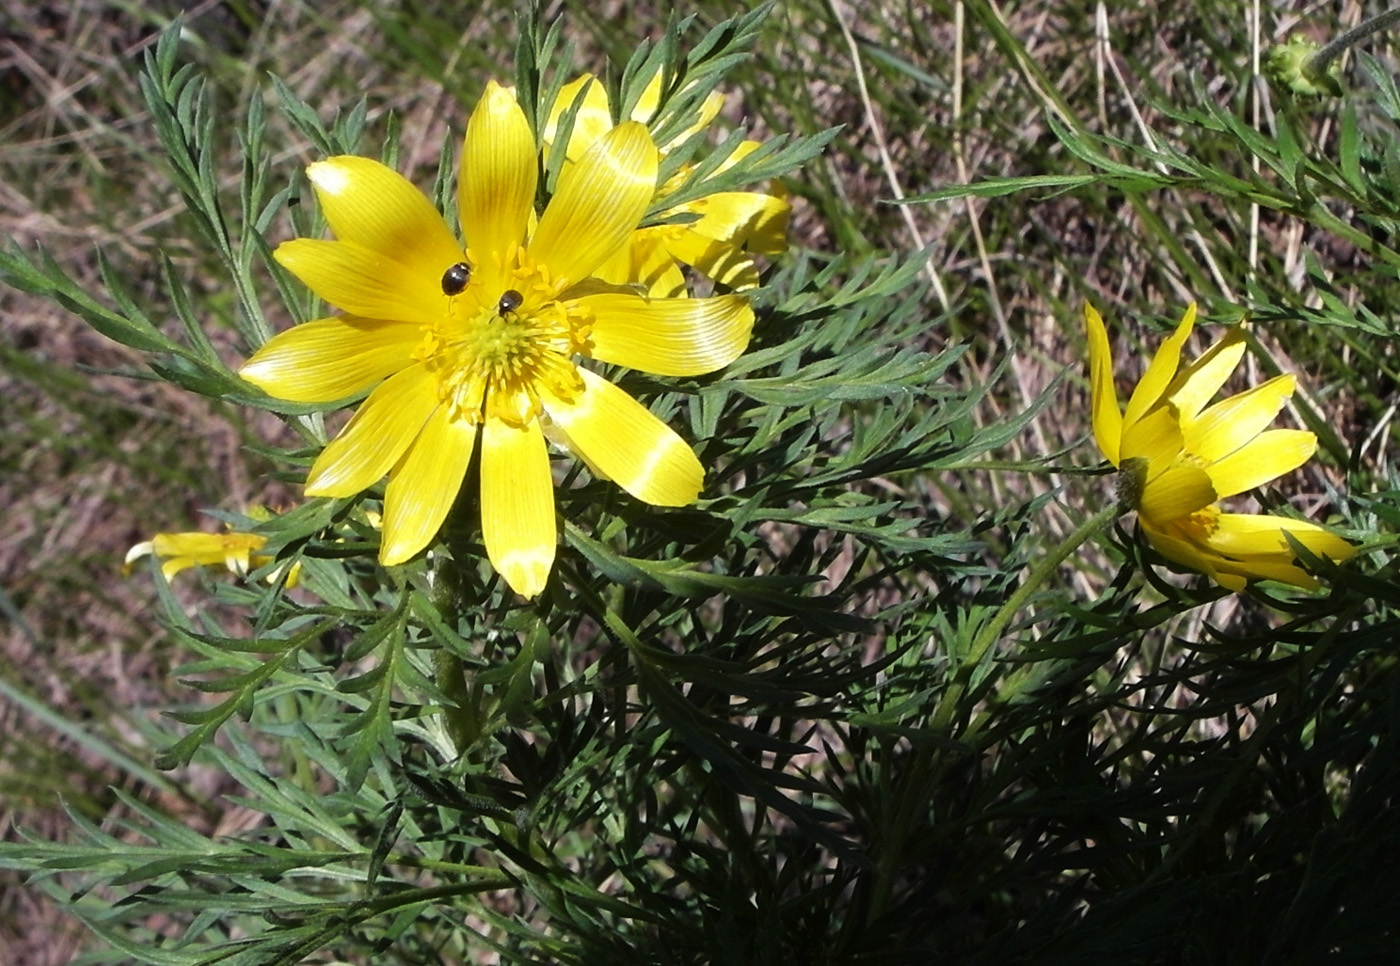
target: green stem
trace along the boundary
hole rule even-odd
[[[955,679],[940,701],[934,717],[934,727],[943,729],[950,723],[972,675],[1013,618],[1050,577],[1064,560],[1088,539],[1104,529],[1123,512],[1116,502],[1110,504],[1088,519],[1066,537],[1034,565],[1021,584],[977,634],[966,656],[957,669]]]
[[[1033,566],[1023,582],[981,629],[954,673],[954,679],[934,710],[933,721],[935,730],[946,730],[955,715],[973,674],[1014,617],[1051,576],[1063,561],[1089,539],[1109,526],[1124,510],[1117,500],[1086,520]],[[926,812],[932,796],[931,781],[936,779],[933,769],[935,751],[941,746],[931,740],[915,746],[907,780],[881,854],[877,859],[876,878],[869,914],[871,922],[883,915],[889,904],[897,871],[906,858],[905,846],[919,817]]]
[[[1305,70],[1310,77],[1325,74],[1331,63],[1345,51],[1367,37],[1390,26],[1400,20],[1400,8],[1394,8],[1377,15],[1363,22],[1334,39],[1309,58]]]

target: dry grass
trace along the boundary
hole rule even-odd
[[[1021,410],[1080,360],[1075,307],[1087,293],[1106,303],[1154,302],[1169,316],[1191,295],[1184,281],[1142,249],[1139,214],[1120,199],[1065,199],[1029,206],[1020,198],[892,208],[883,199],[994,175],[1030,174],[1049,157],[1043,109],[981,30],[956,31],[952,7],[906,20],[904,7],[840,8],[874,98],[860,97],[850,44],[833,20],[797,3],[780,11],[773,41],[754,69],[803,79],[802,91],[771,92],[759,83],[730,105],[762,129],[845,124],[843,142],[799,184],[798,242],[816,248],[912,250],[934,240],[931,267],[953,308],[930,323],[930,343],[971,340],[969,380],[986,379],[1013,345],[1018,356],[985,421]],[[140,731],[127,720],[182,696],[166,673],[177,656],[158,627],[148,580],[118,576],[125,550],[154,531],[217,526],[199,510],[291,502],[297,491],[273,482],[247,444],[277,438],[280,426],[118,371],[141,372],[144,362],[48,302],[0,287],[0,503],[9,512],[0,540],[0,584],[19,616],[0,625],[0,655],[17,683],[49,706],[85,719],[94,732],[149,759]],[[190,246],[176,195],[164,175],[135,83],[139,60],[164,15],[94,0],[67,5],[0,0],[0,233],[27,247],[42,242],[76,279],[97,288],[100,247],[158,313],[154,251],[163,249],[187,273],[199,305],[209,305],[212,336],[231,362],[245,354],[229,323],[232,302],[206,257]],[[367,93],[375,131],[393,111],[404,132],[399,168],[426,186],[444,138],[458,132],[482,79],[510,62],[498,38],[512,36],[507,9],[411,20],[369,5],[319,12],[298,0],[247,4],[199,3],[185,15],[193,43],[232,117],[272,69],[308,102],[334,110]],[[1170,88],[1182,67],[1217,56],[1193,32],[1164,31],[1148,13],[1116,15],[1108,44],[1095,47],[1092,21],[1075,7],[1067,14],[1031,6],[1012,14],[1010,26],[1062,94],[1086,109],[1083,121],[1130,137],[1133,84]],[[44,729],[19,708],[0,705],[0,835],[15,836],[17,825],[49,838],[63,835],[58,797],[99,821],[113,809],[109,783],[143,793],[123,774]],[[0,963],[66,963],[83,940],[73,924],[40,896],[0,877]],[[1007,459],[1064,451],[1083,436],[1084,422],[1059,416],[1084,409],[1083,392],[1072,385]],[[636,9],[621,3],[590,20],[581,50],[622,49],[647,32]],[[958,481],[997,503],[1025,497],[1061,480],[992,475]],[[272,133],[286,177],[311,155],[286,129]],[[1120,85],[1109,68],[1127,48],[1153,72]],[[925,498],[955,516],[965,495],[931,484]],[[222,806],[184,802],[193,823],[216,827]],[[1190,237],[1191,206],[1183,202],[1167,227]],[[1263,245],[1296,256],[1296,239],[1264,232]],[[1051,535],[1072,529],[1068,517],[1052,510]],[[903,69],[871,56],[878,48],[904,59]],[[77,799],[68,772],[84,776]]]
[[[288,504],[295,493],[266,479],[266,465],[247,451],[248,443],[276,439],[281,429],[273,419],[254,420],[168,386],[112,373],[145,371],[144,361],[46,300],[0,286],[0,499],[8,520],[0,539],[0,587],[15,609],[15,619],[0,622],[0,656],[10,682],[146,762],[153,755],[127,717],[171,704],[183,691],[167,674],[177,656],[160,628],[148,578],[141,572],[124,581],[119,572],[126,549],[158,530],[218,527],[200,509]],[[82,284],[99,287],[96,251],[100,246],[138,293],[153,299],[155,274],[151,252],[162,248],[186,270],[200,302],[228,312],[218,278],[182,240],[181,208],[159,162],[135,81],[142,51],[164,18],[134,19],[133,8],[90,2],[42,5],[5,0],[0,18],[0,234],[26,247],[41,244]],[[370,53],[387,46],[379,25],[365,12],[328,20],[300,4],[270,4],[262,27],[250,32],[227,7],[204,2],[187,13],[188,28],[204,40],[210,66],[223,75],[225,103],[253,84],[257,70],[273,65],[311,103],[339,103],[347,89],[370,93],[377,116],[394,109],[405,119],[404,166],[421,170],[436,164],[438,148],[454,115],[436,85],[409,86]],[[61,838],[68,824],[58,800],[100,821],[116,804],[104,788],[115,783],[142,794],[128,778],[0,698],[0,834]],[[24,966],[68,962],[83,940],[80,928],[34,890],[20,888],[5,874],[0,883],[0,961]],[[195,823],[213,828],[219,819],[190,802],[170,802]],[[213,334],[231,362],[245,353],[225,326]],[[290,146],[282,155],[289,173],[300,163]]]

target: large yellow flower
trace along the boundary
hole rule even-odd
[[[1238,327],[1185,368],[1180,355],[1195,322],[1196,306],[1189,306],[1175,332],[1161,346],[1122,411],[1115,392],[1107,332],[1098,311],[1086,303],[1094,435],[1101,452],[1120,470],[1119,485],[1122,501],[1138,512],[1139,526],[1149,541],[1165,558],[1206,574],[1231,591],[1241,591],[1249,580],[1267,578],[1310,589],[1317,582],[1300,568],[1285,533],[1316,555],[1344,561],[1355,548],[1333,532],[1311,523],[1277,516],[1222,513],[1215,501],[1252,489],[1300,466],[1316,451],[1316,436],[1303,430],[1266,429],[1296,388],[1293,375],[1280,375],[1254,388],[1208,406],[1243,357],[1246,340]]]
[[[753,255],[778,255],[787,248],[786,231],[791,205],[780,195],[757,192],[718,191],[668,209],[661,217],[678,220],[673,223],[647,227],[636,232],[630,243],[599,269],[599,276],[618,283],[643,283],[652,295],[682,295],[686,280],[677,263],[687,265],[736,292],[758,286],[759,274]],[[567,162],[574,163],[614,126],[605,85],[587,73],[562,87],[543,132],[546,146],[553,144],[560,119],[577,101],[579,105],[566,150]],[[714,91],[703,100],[697,123],[670,143],[661,146],[662,155],[714,121],[723,103],[724,96]],[[650,122],[660,103],[662,76],[658,70],[646,86],[631,113],[632,121]],[[716,175],[759,148],[759,141],[744,141],[716,171]],[[658,194],[668,193],[691,176],[687,167],[658,189]]]
[[[458,204],[464,244],[456,239],[426,197],[396,173],[369,158],[337,157],[310,165],[307,172],[336,240],[296,239],[277,248],[276,259],[344,315],[309,322],[276,336],[245,364],[241,375],[274,396],[301,402],[327,403],[373,390],[350,421],[315,461],[306,483],[309,496],[347,497],[371,487],[387,474],[380,559],[386,566],[406,561],[430,544],[456,498],[475,449],[481,448],[480,521],[489,558],[514,591],[532,597],[544,587],[554,559],[556,538],[552,474],[545,433],[642,501],[666,507],[690,503],[702,489],[703,469],[685,441],[631,397],[576,361],[576,355],[674,377],[709,373],[733,361],[747,346],[754,316],[744,297],[650,299],[596,279],[597,268],[627,245],[654,194],[659,155],[643,124],[623,123],[598,140],[559,180],[554,198],[535,222],[538,160],[534,136],[512,93],[492,82],[471,116],[462,148]]]

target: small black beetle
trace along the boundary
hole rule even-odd
[[[448,296],[454,296],[460,294],[466,287],[470,280],[472,272],[471,266],[465,262],[458,262],[447,269],[442,276],[441,285],[443,293]]]

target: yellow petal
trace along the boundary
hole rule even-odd
[[[1207,461],[1217,461],[1237,450],[1264,431],[1277,415],[1294,390],[1294,376],[1283,375],[1217,403],[1183,426],[1184,444],[1187,451]]]
[[[1295,564],[1273,560],[1233,561],[1225,559],[1218,564],[1215,579],[1228,589],[1237,591],[1242,590],[1245,583],[1250,580],[1268,579],[1310,590],[1320,586],[1319,582]]]
[[[715,281],[737,292],[757,287],[759,280],[759,274],[752,257],[735,245],[727,241],[717,241],[687,228],[674,228],[664,236],[668,252],[675,260],[691,266]]]
[[[669,427],[629,395],[591,371],[580,369],[586,391],[571,400],[545,394],[542,401],[554,424],[564,435],[570,448],[636,498],[658,506],[681,506],[694,502],[702,488],[704,471],[691,448]]]
[[[505,259],[523,242],[533,208],[537,179],[537,156],[535,140],[523,112],[513,94],[491,80],[471,116],[464,139],[459,182],[459,217],[465,241],[476,263],[474,267],[489,292],[504,288]]]
[[[660,375],[687,376],[710,373],[734,361],[748,345],[754,320],[753,310],[743,296],[730,295],[707,298],[647,299],[633,295],[609,293],[582,297],[570,303],[592,314],[591,346],[585,353],[596,359]]]
[[[1295,555],[1284,534],[1290,535],[1315,555],[1341,562],[1351,557],[1357,548],[1333,531],[1311,522],[1263,514],[1221,514],[1208,543],[1222,554],[1242,559],[1278,555],[1290,561]]]
[[[1246,349],[1243,330],[1237,327],[1215,344],[1180,374],[1168,392],[1171,402],[1182,419],[1187,422],[1194,420],[1209,401],[1219,392],[1236,368]]]
[[[162,573],[168,578],[185,569],[198,566],[225,566],[231,573],[242,574],[248,572],[251,553],[265,546],[266,536],[241,532],[210,533],[202,532],[181,532],[177,533],[157,533],[151,540],[131,548],[126,557],[127,564],[148,554],[153,554],[162,561]]]
[[[1158,407],[1131,424],[1126,424],[1120,445],[1119,458],[1123,461],[1136,458],[1147,460],[1150,464],[1148,474],[1149,480],[1181,455],[1183,448],[1183,438],[1180,425],[1168,407]]]
[[[331,402],[364,392],[388,376],[414,363],[410,355],[423,336],[418,326],[411,323],[374,321],[351,317],[334,317],[305,323],[277,335],[254,354],[239,371],[241,376],[272,396],[298,402]]]
[[[545,442],[538,422],[533,421],[520,428],[488,418],[482,430],[481,488],[481,514],[483,538],[490,561],[510,587],[521,596],[534,597],[545,588],[556,550],[556,530],[551,468]]]
[[[698,130],[708,126],[715,120],[723,106],[725,98],[719,91],[711,91],[701,104],[698,121],[694,129]]]
[[[664,227],[649,227],[633,232],[630,242],[594,270],[594,278],[620,286],[639,284],[644,287],[646,295],[652,298],[683,297],[686,293],[686,279],[667,247],[665,237],[668,229]]]
[[[578,101],[579,105],[565,155],[569,161],[576,161],[613,126],[606,89],[593,74],[585,74],[562,87],[552,107],[542,140],[551,146],[557,136],[558,124],[563,115]]]
[[[1095,439],[1102,454],[1115,466],[1120,465],[1120,449],[1123,432],[1123,419],[1116,394],[1108,338],[1102,318],[1095,308],[1086,301],[1084,308],[1088,339],[1092,420]]]
[[[413,557],[433,540],[457,497],[473,453],[478,428],[464,420],[452,418],[451,407],[441,405],[427,421],[407,452],[391,473],[385,492],[380,561],[387,566],[399,564]]]
[[[1317,587],[1317,581],[1298,566],[1293,550],[1282,534],[1289,533],[1318,555],[1344,561],[1356,549],[1336,534],[1309,522],[1265,515],[1223,514],[1211,507],[1189,517],[1159,527],[1145,519],[1140,520],[1143,532],[1157,550],[1170,560],[1205,573],[1230,590],[1241,591],[1249,580],[1270,579],[1308,589]]]
[[[1196,315],[1196,307],[1193,302],[1188,307],[1175,332],[1163,342],[1134,391],[1123,414],[1125,424],[1129,426],[1139,419],[1160,401],[1177,374],[1180,364],[1181,350],[1193,327]]]
[[[339,240],[358,245],[409,266],[416,266],[438,286],[443,271],[462,258],[462,248],[448,229],[439,212],[419,190],[393,170],[370,158],[339,156],[311,164],[306,171],[332,231]]]
[[[1140,515],[1159,525],[1187,516],[1213,503],[1217,497],[1210,477],[1201,467],[1177,462],[1145,485],[1138,510]]]
[[[1151,546],[1165,558],[1175,563],[1208,576],[1230,590],[1238,592],[1245,588],[1246,580],[1239,575],[1229,572],[1222,573],[1218,567],[1228,562],[1218,555],[1209,552],[1193,541],[1177,534],[1154,526],[1151,520],[1139,517],[1139,526]]]
[[[312,496],[345,497],[355,494],[379,481],[400,458],[438,406],[437,377],[419,364],[402,371],[386,380],[370,394],[340,434],[328,444],[310,469],[305,492]]]
[[[662,85],[662,71],[658,68],[646,85],[634,106],[630,116],[632,120],[644,123],[649,122],[655,113],[659,105]],[[703,123],[709,123],[706,119]]]
[[[281,244],[274,253],[276,260],[295,275],[323,300],[348,313],[373,319],[407,321],[422,325],[430,324],[446,315],[448,300],[441,287],[441,277],[446,265],[407,264],[355,243],[312,239],[297,239]]]
[[[663,155],[678,147],[693,135],[708,127],[719,114],[725,99],[724,95],[716,91],[711,91],[700,104],[696,121],[661,148]],[[649,121],[654,114],[659,103],[661,90],[661,75],[659,70],[649,84],[632,115],[634,120]],[[721,172],[730,166],[735,159],[731,157],[721,164],[716,173]],[[757,142],[743,142],[753,144],[757,147]]]
[[[1207,469],[1211,480],[1220,497],[1227,497],[1252,489],[1298,468],[1312,456],[1316,448],[1316,436],[1310,432],[1299,430],[1274,430],[1259,434],[1255,439],[1223,459],[1209,465]]]
[[[702,236],[719,241],[726,241],[749,251],[776,255],[786,249],[786,227],[792,206],[784,199],[756,192],[718,192],[680,206],[677,209],[702,216],[686,227]]]
[[[657,151],[644,125],[629,120],[613,129],[597,141],[577,163],[561,174],[557,191],[540,220],[529,248],[530,255],[564,286],[579,282],[626,244],[644,214],[655,191],[658,162]]]

